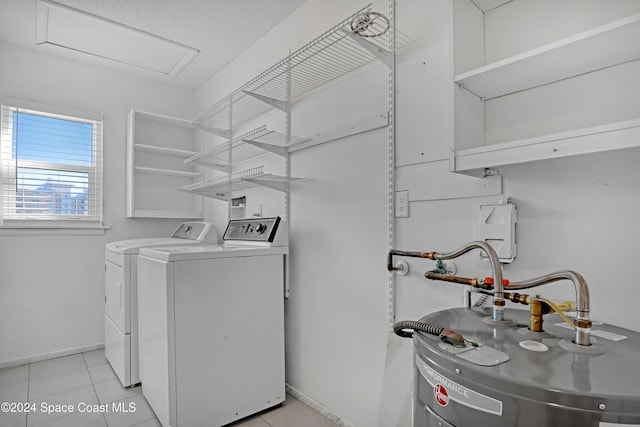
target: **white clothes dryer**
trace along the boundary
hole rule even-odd
[[[143,394],[164,427],[221,426],[279,404],[285,400],[284,317],[285,258],[288,253],[286,224],[278,217],[230,220],[223,237],[223,246],[199,245],[180,247],[141,249],[138,261],[139,283],[140,370]]]
[[[144,238],[119,241],[108,243],[105,247],[105,355],[124,387],[132,386],[140,382],[138,357],[137,270],[137,256],[141,247],[153,247],[182,246],[198,244],[204,242],[217,243],[218,239],[217,231],[211,223],[203,222],[185,222],[180,225],[170,237]]]

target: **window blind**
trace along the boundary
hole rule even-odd
[[[102,122],[98,121],[2,105],[1,109],[0,172],[0,226],[53,227],[89,227],[102,225]]]

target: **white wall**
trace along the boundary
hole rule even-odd
[[[509,194],[518,207],[518,259],[504,271],[506,276],[516,280],[560,269],[573,269],[583,274],[590,284],[594,319],[638,330],[635,306],[640,293],[632,282],[635,243],[640,236],[636,222],[640,212],[638,195],[640,149],[626,150],[501,168],[502,184],[480,194],[477,178],[462,177],[455,183],[457,198],[415,199],[416,190],[452,195],[449,173],[440,166],[447,161],[452,129],[451,94],[452,55],[449,50],[448,1],[403,0],[396,5],[399,29],[410,28],[419,42],[398,56],[398,87],[397,172],[399,181],[410,191],[410,218],[396,220],[396,247],[400,249],[448,251],[476,238],[478,207]],[[291,157],[291,173],[308,179],[291,189],[291,298],[286,302],[287,383],[343,420],[346,425],[384,427],[409,424],[412,373],[411,342],[390,335],[387,320],[388,293],[385,266],[387,235],[387,133],[378,130],[295,153]],[[0,241],[0,325],[0,363],[102,343],[103,253],[105,242],[126,238],[168,234],[177,221],[124,219],[125,114],[131,108],[186,117],[208,106],[365,4],[357,1],[309,0],[195,94],[190,92],[1,44],[0,55],[12,58],[12,65],[0,67],[0,95],[101,113],[105,115],[105,218],[112,228],[102,236],[1,236]],[[365,118],[386,108],[386,70],[374,65],[309,96],[294,106],[292,131],[302,136]],[[397,279],[397,319],[411,319],[461,303],[462,289],[427,281],[421,275],[433,265],[409,259],[412,274]],[[487,274],[489,266],[471,254],[456,261],[461,275]],[[206,216],[222,228],[226,220],[226,207],[218,201],[206,201]],[[571,298],[574,294],[570,284],[556,284],[539,290],[550,297]],[[278,210],[268,190],[259,195],[271,213]],[[386,14],[387,1],[376,1],[373,8]]]
[[[640,148],[501,167],[502,189],[495,195],[479,197],[482,193],[472,187],[479,179],[462,177],[472,184],[456,183],[455,190],[461,193],[457,198],[439,197],[454,190],[445,180],[449,172],[438,172],[448,161],[447,149],[452,125],[450,120],[432,121],[435,104],[450,112],[452,99],[448,92],[452,85],[451,76],[439,73],[443,69],[452,71],[451,55],[435,49],[441,42],[450,42],[450,30],[442,24],[448,22],[446,1],[413,5],[413,15],[423,17],[428,37],[425,47],[399,63],[414,70],[406,75],[399,71],[398,124],[398,178],[409,190],[410,218],[397,218],[396,248],[406,250],[447,252],[478,238],[477,227],[480,205],[496,203],[505,196],[510,196],[518,211],[517,236],[517,260],[504,268],[505,277],[512,280],[522,280],[559,270],[572,269],[584,275],[590,287],[592,319],[640,331],[636,306],[640,291],[633,284],[635,257],[634,247],[640,236],[637,220],[640,213],[640,199],[638,195]],[[518,94],[515,100],[505,96],[487,104],[486,126],[492,128],[486,139],[507,139],[541,131],[541,127],[549,132],[581,125],[582,115],[593,117],[597,114],[583,112],[595,105],[607,109],[596,120],[626,116],[630,103],[637,119],[637,99],[624,103],[598,96],[598,89],[611,81],[600,81],[609,72],[590,76],[593,86],[582,91],[583,98],[563,99],[562,104],[574,104],[561,118],[555,105],[544,104],[531,94]],[[396,280],[398,319],[417,319],[426,314],[462,304],[462,286],[424,280],[423,273],[434,268],[434,262],[409,259],[411,274]],[[529,25],[534,31],[548,28],[549,21],[542,27],[532,14],[521,13],[522,23],[514,18],[498,30],[492,27],[491,38],[510,44],[499,51],[486,52],[490,60],[512,54],[516,43],[528,41],[509,32],[516,33]],[[404,378],[405,384],[396,384],[398,393],[411,387],[411,345],[391,348],[395,358],[403,358],[406,364],[396,363],[387,376]],[[480,260],[476,251],[454,260],[462,277],[481,277],[490,273],[488,262]],[[423,94],[439,92],[439,96],[423,98],[421,102],[402,91],[406,76],[411,77],[419,66],[424,66],[423,75],[430,76],[415,87]],[[570,281],[539,287],[536,292],[550,298],[574,299],[575,293]],[[637,2],[617,2],[615,8],[608,4],[606,16],[598,16],[604,21],[622,16],[638,8]],[[424,121],[404,120],[402,108],[408,108]],[[545,4],[577,10],[576,2],[550,2]],[[421,152],[432,153],[431,162],[416,164]],[[420,199],[417,195],[426,193],[425,186],[435,195],[431,200]],[[530,125],[541,116],[553,124]],[[513,14],[521,2],[517,0],[507,4]],[[419,181],[419,170],[430,181]],[[627,72],[624,80],[615,80],[619,84],[629,81]],[[402,402],[397,401],[394,410],[401,410]],[[487,16],[484,25],[495,25]],[[535,10],[543,2],[532,1]],[[502,135],[493,137],[496,128]],[[518,307],[509,303],[507,310]],[[424,58],[425,66],[417,59]],[[602,2],[589,2],[601,6]]]
[[[54,355],[103,344],[104,340],[104,245],[108,242],[127,238],[169,235],[177,225],[177,220],[133,220],[125,218],[125,171],[126,115],[130,108],[188,118],[195,112],[195,92],[182,89],[98,67],[0,43],[0,55],[3,59],[0,69],[0,96],[79,111],[87,111],[104,115],[104,218],[109,228],[100,236],[58,235],[39,233],[0,236],[0,325],[0,366]]]
[[[410,218],[397,218],[397,248],[406,250],[449,251],[477,238],[479,205],[497,202],[508,195],[518,208],[517,240],[518,256],[513,264],[505,266],[505,277],[520,280],[562,269],[573,269],[583,274],[591,286],[593,318],[638,330],[638,316],[634,316],[633,301],[640,293],[629,288],[634,242],[640,235],[635,219],[640,209],[640,200],[636,193],[639,175],[634,165],[639,161],[640,149],[627,150],[500,167],[502,191],[484,198],[472,185],[487,179],[464,177],[470,183],[466,197],[444,200],[435,196],[432,200],[418,200],[414,193],[426,185],[439,188],[440,193],[451,193],[451,187],[443,180],[432,179],[428,185],[416,178],[415,170],[423,170],[424,175],[438,169],[441,162],[414,164],[409,157],[399,162],[398,175],[401,182],[409,187]],[[589,74],[591,85],[581,94],[590,99],[558,111],[549,105],[555,98],[548,94],[556,85],[540,88],[545,95],[536,100],[535,90],[487,101],[487,134],[498,128],[514,139],[530,132],[554,132],[556,123],[566,128],[584,125],[575,116],[614,120],[628,113],[632,103],[637,117],[637,101],[619,102],[597,96],[597,91],[610,82],[612,72],[617,74],[616,84],[623,86],[634,81],[636,73],[628,69],[637,66],[636,62]],[[524,29],[541,44],[547,42],[536,23],[544,15],[551,33],[564,30],[565,22],[562,13],[571,15],[578,3],[582,8],[570,27],[575,31],[584,30],[584,25],[597,25],[638,11],[638,2],[622,1],[604,11],[600,2],[539,2],[516,0],[485,15],[484,21],[489,39],[490,60],[531,48],[529,37],[516,37]],[[461,291],[451,293],[451,286],[423,280],[422,275],[434,263],[408,260],[414,271],[408,276],[398,278],[398,318],[409,318],[460,303]],[[448,142],[451,123],[445,119],[439,123],[430,121],[430,109],[435,102],[451,109],[451,96],[446,94],[420,103],[400,91],[398,111],[408,105],[429,124],[406,120],[399,114],[399,146],[415,154],[421,151],[441,152]],[[433,47],[451,35],[441,23],[448,21],[446,1],[417,4],[413,14],[426,17],[426,27],[440,30],[427,36],[434,40],[417,57],[431,53],[427,68],[451,69],[451,58],[445,52],[434,52]],[[477,276],[477,271],[489,272],[488,263],[468,255],[456,261],[461,275]],[[440,76],[427,70],[431,77],[417,87],[426,92],[442,86],[451,87],[451,76]],[[575,296],[571,284],[566,283],[540,288],[546,295],[567,298]],[[597,116],[591,111],[592,105],[604,105],[608,111]],[[613,301],[608,292],[625,293],[624,301]],[[404,74],[400,67],[398,84],[402,90]],[[541,116],[555,124],[545,126]],[[557,8],[555,15],[549,15],[549,8]],[[400,62],[411,67],[411,59]],[[447,153],[440,159],[449,160]],[[530,126],[535,119],[538,126]],[[421,65],[414,60],[414,67]],[[426,138],[418,138],[426,132]]]
[[[286,381],[293,388],[343,420],[346,425],[376,426],[383,379],[388,327],[387,318],[388,292],[384,261],[387,248],[387,182],[388,134],[385,128],[293,153],[290,158],[291,175],[306,180],[292,185],[290,200],[290,295],[286,303]],[[306,3],[202,88],[197,94],[203,109],[364,6],[360,1],[311,1]],[[291,134],[302,137],[352,124],[357,121],[386,113],[388,104],[388,70],[382,64],[373,64],[346,78],[337,81],[295,103],[292,108]],[[221,223],[227,214],[216,200],[209,204],[212,218]],[[373,8],[387,14],[389,2],[381,1]],[[262,192],[265,201],[280,196]],[[258,197],[247,192],[248,199]]]
[[[518,280],[562,269],[572,269],[584,274],[591,287],[593,319],[638,330],[635,305],[640,292],[632,286],[633,246],[640,236],[636,223],[640,210],[636,187],[640,180],[638,149],[582,156],[499,168],[503,178],[482,180],[448,173],[449,148],[453,129],[453,59],[448,1],[404,0],[396,3],[397,26],[418,41],[397,56],[397,184],[410,191],[410,217],[396,219],[395,246],[400,249],[449,251],[477,238],[478,207],[510,196],[518,209],[518,259],[504,270],[507,278]],[[412,341],[392,336],[387,325],[387,275],[383,268],[386,248],[385,132],[379,131],[291,155],[292,174],[309,178],[307,182],[295,186],[291,196],[291,297],[287,302],[287,383],[343,419],[345,425],[409,426],[411,417]],[[357,10],[357,2],[323,2],[310,0],[197,93],[202,108],[223,96],[295,48],[350,12],[345,3]],[[372,82],[377,71],[372,69],[316,93],[294,108],[293,127],[311,130],[308,126],[357,120],[362,109],[340,105],[350,96],[367,103],[382,95],[358,90]],[[428,261],[408,260],[413,272],[396,280],[396,319],[417,319],[430,312],[462,305],[462,288],[424,280],[423,274],[434,266]],[[472,254],[455,260],[461,275],[489,275],[489,265]],[[573,298],[575,294],[570,282],[541,287],[540,292],[552,298]],[[634,2],[622,2],[617,13],[624,15]],[[499,115],[497,108],[488,111],[490,121]],[[386,4],[373,6],[386,14]],[[526,121],[515,131],[526,132]],[[301,21],[314,28],[299,27]],[[309,119],[313,110],[317,121]]]

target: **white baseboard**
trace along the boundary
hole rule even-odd
[[[3,368],[21,365],[64,356],[76,354],[99,349],[104,348],[104,343],[92,344],[94,345],[85,346],[48,353],[30,357],[19,359],[9,360],[11,361],[0,362],[0,369]]]
[[[285,384],[286,392],[290,394],[294,397],[339,426],[346,427],[357,427],[349,422],[341,418],[337,415],[319,403],[309,397],[300,391],[288,384]]]

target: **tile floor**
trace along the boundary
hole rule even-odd
[[[29,427],[33,426],[50,427],[156,427],[160,424],[142,394],[140,386],[129,388],[123,388],[104,356],[104,349],[12,367],[0,369],[0,402],[3,406],[0,412],[0,427]],[[327,419],[292,397],[288,395],[286,402],[279,407],[232,424],[233,427],[328,427],[336,425]],[[112,409],[115,402],[118,407],[136,409],[129,412],[100,411],[100,406]],[[25,412],[6,412],[4,402],[14,403],[12,410],[20,409],[23,404],[29,404]],[[64,405],[73,405],[74,412],[70,413]],[[90,412],[94,408],[98,411]]]

